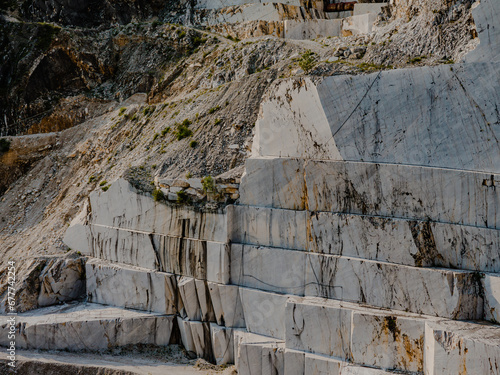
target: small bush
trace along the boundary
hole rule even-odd
[[[107,186],[103,186],[101,187],[102,191],[106,192],[109,188],[110,187],[108,184]]]
[[[212,193],[210,194],[216,193],[217,189],[216,190],[216,185],[214,179],[210,176],[206,176],[201,180],[204,193],[207,194]]]
[[[11,143],[8,139],[2,138],[0,140],[0,152],[5,152],[9,151]]]
[[[183,120],[182,125],[187,127],[193,123],[188,119],[184,119],[186,120]]]
[[[121,116],[125,113],[127,109],[126,107],[121,107],[123,108],[120,108],[119,112],[119,116]]]
[[[191,172],[187,172],[185,176],[188,180],[189,179],[193,177],[192,173]]]
[[[159,201],[164,200],[165,197],[163,191],[159,189],[155,189],[152,194],[153,198],[155,201]]]
[[[178,37],[180,38],[184,38],[186,36],[186,32],[184,30],[178,29],[177,32]]]
[[[107,182],[108,181],[104,180],[98,185],[102,187],[103,186],[107,184]]]
[[[211,114],[212,114],[219,110],[220,108],[219,104],[218,106],[211,108],[208,113]]]
[[[192,140],[190,143],[190,147],[193,148],[195,148],[198,144],[198,143],[196,140]]]
[[[299,65],[304,71],[304,72],[308,73],[313,69],[316,64],[316,61],[314,57],[314,52],[310,51],[312,50],[308,50],[301,55],[301,59],[299,61]]]
[[[159,133],[155,133],[154,138],[153,136],[153,141],[154,141],[159,137]]]
[[[187,126],[182,124],[178,124],[177,127],[177,129],[175,133],[177,140],[181,140],[185,138],[190,137],[193,133]]]
[[[217,118],[216,118],[214,122],[214,125],[218,125],[223,121],[221,119]]]
[[[177,193],[177,203],[188,203],[190,200],[188,194],[184,191],[180,191],[178,192]]]
[[[93,175],[92,174],[89,178],[88,182],[91,183],[95,181],[96,179],[97,178]]]
[[[170,132],[171,128],[172,127],[167,127],[163,129],[161,133],[162,136],[164,136]]]

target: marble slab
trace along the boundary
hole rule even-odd
[[[89,259],[86,264],[87,288],[87,296],[89,301],[96,303],[145,311],[151,311],[166,314],[173,314],[177,313],[177,288],[175,275],[134,267],[109,263],[96,259]]]

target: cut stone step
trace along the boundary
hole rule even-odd
[[[178,295],[177,284],[175,275],[141,268],[111,263],[97,259],[89,259],[86,264],[87,286],[87,295],[90,302],[132,309],[155,312],[168,315],[178,313]]]
[[[496,209],[500,200],[500,191],[494,188],[494,181],[500,180],[499,174],[417,166],[339,161],[322,161],[275,157],[277,158],[251,158],[246,161],[246,173],[240,186],[240,203],[246,205],[301,210],[328,212],[357,214],[466,225],[500,230],[500,214]]]
[[[298,250],[306,250],[317,253],[348,256],[405,265],[423,267],[438,267],[487,272],[500,272],[500,230],[452,224],[361,215],[299,211],[250,206],[234,206],[230,237],[234,243]]]
[[[358,304],[314,298],[289,297],[286,308],[286,348],[290,349],[333,357],[360,365],[390,370],[396,370],[422,373],[428,367],[429,374],[456,374],[460,371],[441,372],[452,362],[456,364],[467,363],[467,373],[481,374],[488,373],[484,366],[489,363],[500,363],[500,327],[482,322],[478,323],[456,321],[402,312],[365,307]]]
[[[87,303],[48,307],[19,314],[15,318],[16,326],[16,347],[22,349],[66,350],[70,351],[89,350],[104,350],[114,347],[125,346],[131,344],[150,344],[162,346],[170,345],[174,316],[170,316],[105,306]],[[7,319],[12,317],[4,317],[2,321],[0,339],[0,345],[9,347],[8,333],[10,327]]]
[[[211,371],[199,369],[187,364],[185,359],[179,363],[174,360],[170,362],[141,357],[140,355],[130,354],[117,356],[87,353],[47,352],[38,352],[21,350],[16,353],[17,357],[16,370],[17,375],[49,374],[66,375],[94,375],[98,374],[109,375],[209,375],[214,373]],[[5,374],[10,374],[12,369],[8,366],[9,360],[6,353],[3,350],[0,354],[0,373]]]
[[[474,272],[429,268],[420,268],[348,257],[318,254],[282,249],[233,244],[231,256],[231,280],[232,284],[274,292],[288,294],[314,296],[369,304],[373,306],[453,319],[483,319],[483,300],[481,296],[481,281]]]

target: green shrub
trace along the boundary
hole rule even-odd
[[[156,201],[160,201],[165,199],[165,197],[163,191],[159,189],[155,189],[152,194],[154,200]]]
[[[121,116],[125,113],[127,109],[126,107],[121,107],[123,108],[120,108],[119,112],[119,116]]]
[[[221,123],[223,121],[221,119],[217,118],[216,118],[214,122],[214,125],[217,125]]]
[[[161,133],[162,136],[164,136],[170,132],[171,128],[172,127],[167,127],[163,129]]]
[[[211,114],[212,114],[219,110],[220,108],[219,104],[218,106],[211,108],[208,113]]]
[[[193,133],[188,127],[188,126],[182,124],[178,124],[177,127],[175,134],[177,139],[177,140],[181,140],[185,138],[190,137]]]
[[[196,140],[192,140],[190,143],[190,147],[193,148],[195,148],[198,144],[198,143]]]
[[[177,203],[188,203],[190,200],[188,194],[184,191],[180,191],[178,192],[177,193]]]
[[[308,73],[313,69],[316,64],[316,61],[314,57],[315,53],[310,50],[308,50],[301,55],[301,59],[299,61],[299,65],[304,71],[304,72]]]
[[[193,123],[188,119],[184,119],[186,120],[183,120],[182,125],[187,127]]]
[[[109,185],[107,186],[103,186],[101,187],[102,191],[106,192],[108,190],[110,186]]]
[[[210,194],[216,193],[217,189],[216,190],[216,185],[214,179],[210,176],[206,176],[201,180],[204,193],[207,194],[212,193]]]
[[[107,182],[108,181],[104,180],[98,185],[102,187],[103,186],[107,184]]]
[[[155,133],[154,138],[153,136],[153,141],[154,141],[158,138],[160,134],[159,133]]]
[[[9,151],[11,143],[8,139],[2,138],[0,140],[0,152],[5,152]]]

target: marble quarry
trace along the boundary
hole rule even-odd
[[[459,64],[396,70],[360,76],[336,76],[315,80],[307,78],[282,80],[271,89],[261,107],[251,157],[247,160],[236,204],[214,209],[154,201],[150,195],[137,190],[123,178],[115,181],[107,191],[93,191],[85,208],[66,231],[64,243],[88,257],[85,265],[87,302],[45,308],[20,314],[16,328],[24,349],[100,350],[135,343],[166,345],[178,342],[197,356],[217,364],[235,363],[240,374],[332,375],[437,374],[500,374],[500,189],[500,135],[499,46],[500,2],[484,0],[473,10],[481,44]],[[217,10],[220,2],[206,0],[203,5]]]
[[[191,13],[191,18],[190,22],[201,25],[219,33],[225,32],[230,35],[235,34],[241,39],[265,35],[271,35],[288,39],[314,39],[320,37],[364,34],[372,31],[373,25],[382,9],[388,3],[355,3],[353,11],[333,12],[323,12],[323,2],[315,1],[312,7],[305,7],[305,2],[298,0],[280,0],[268,2],[251,0],[230,1],[216,0],[198,0]]]

